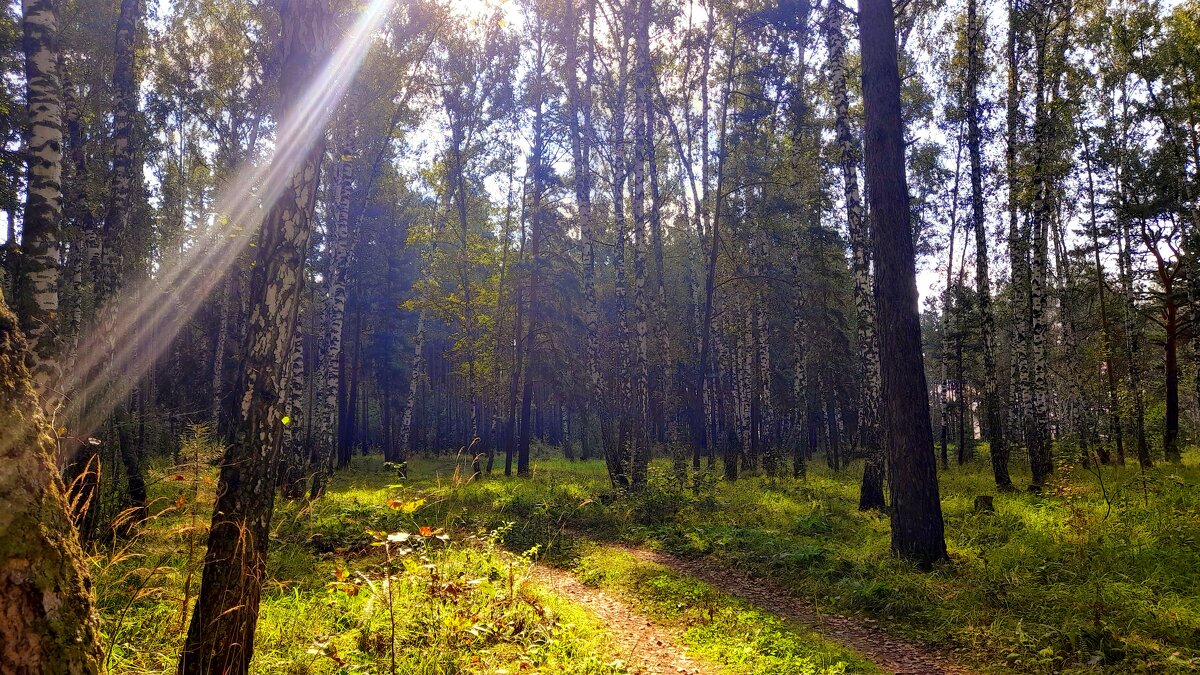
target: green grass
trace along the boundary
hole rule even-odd
[[[252,667],[254,673],[389,673],[420,674],[537,672],[606,675],[625,672],[607,653],[604,631],[586,612],[562,599],[540,592],[529,580],[530,560],[498,549],[496,533],[458,529],[442,538],[414,536],[402,544],[374,545],[392,533],[419,534],[421,525],[436,530],[438,522],[427,518],[414,490],[397,485],[374,463],[370,472],[352,471],[337,476],[326,497],[311,506],[284,502],[277,511]],[[163,467],[152,471],[153,517],[133,539],[99,549],[91,558],[110,673],[172,673],[189,617],[189,604],[198,590],[204,540],[216,475],[202,460],[189,468]],[[436,493],[436,477],[425,482]]]
[[[1193,449],[1182,466],[1161,465],[1143,474],[1136,466],[1103,469],[1104,489],[1094,473],[1065,466],[1043,495],[1019,493],[995,495],[996,513],[974,514],[974,496],[996,493],[986,458],[941,473],[941,486],[951,561],[925,573],[890,555],[887,517],[856,511],[858,466],[837,473],[815,463],[804,480],[749,477],[730,484],[706,479],[697,491],[674,484],[665,463],[652,468],[651,486],[640,495],[614,497],[608,487],[602,461],[537,460],[533,480],[486,479],[450,489],[436,486],[431,473],[452,471],[444,464],[419,465],[412,483],[438,496],[434,509],[450,524],[492,527],[511,520],[518,524],[504,536],[506,545],[519,552],[538,545],[541,555],[564,566],[578,563],[584,538],[623,541],[687,556],[706,556],[771,579],[828,611],[873,617],[890,631],[960,653],[960,657],[999,672],[1193,672],[1200,668],[1200,469]],[[1014,481],[1029,480],[1014,462]]]
[[[310,506],[282,503],[278,509],[254,668],[263,673],[388,672],[390,656],[380,632],[387,611],[380,598],[381,554],[370,532],[414,531],[416,525],[447,529],[452,539],[427,553],[446,578],[478,582],[461,598],[439,597],[419,571],[405,571],[393,591],[406,612],[396,640],[399,673],[518,672],[523,661],[548,672],[615,672],[604,652],[602,631],[581,611],[556,599],[509,589],[505,581],[512,558],[495,547],[574,569],[685,630],[691,648],[736,673],[778,672],[776,657],[827,669],[854,658],[820,644],[697,582],[590,546],[590,540],[620,541],[688,556],[703,556],[771,579],[829,612],[869,616],[891,631],[959,653],[960,658],[996,672],[1196,672],[1200,659],[1200,455],[1192,449],[1181,466],[1104,468],[1104,491],[1094,473],[1066,467],[1043,495],[997,494],[995,514],[974,514],[973,498],[995,492],[985,459],[940,473],[951,561],[924,573],[890,555],[887,517],[856,511],[858,467],[835,473],[814,462],[805,480],[748,477],[731,484],[704,477],[695,488],[675,484],[666,463],[652,467],[650,487],[637,495],[614,495],[602,461],[572,462],[559,458],[535,458],[532,479],[464,479],[470,469],[450,461],[415,460],[403,481],[374,458],[357,459],[354,470],[338,473],[327,497]],[[172,475],[158,471],[156,519],[126,550],[96,556],[95,570],[105,634],[111,638],[113,672],[171,671],[185,625],[184,592],[189,572],[194,596],[214,478],[210,471]],[[467,625],[511,626],[524,619],[520,631],[478,637]],[[388,506],[388,499],[426,500],[414,513]],[[440,645],[438,659],[417,661],[420,644]],[[335,575],[347,569],[357,594],[340,591]],[[714,601],[722,608],[721,622],[703,618]],[[1029,480],[1014,463],[1015,482]],[[346,666],[329,658],[330,645]],[[200,500],[190,495],[199,480]]]
[[[613,591],[634,601],[644,613],[661,623],[683,629],[683,640],[691,653],[723,667],[723,672],[739,675],[837,675],[853,673],[879,673],[877,669],[852,652],[829,642],[805,627],[793,625],[721,592],[709,585],[655,563],[638,559],[625,551],[603,546],[589,548],[579,561],[576,569],[584,583]]]

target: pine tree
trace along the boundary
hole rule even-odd
[[[875,295],[880,323],[890,329],[880,336],[882,385],[891,493],[892,550],[926,567],[947,557],[935,462],[931,452],[932,442],[915,281],[915,263],[905,165],[903,124],[900,111],[900,79],[892,4],[887,0],[863,0],[859,12],[862,50],[864,107],[866,112],[865,139],[866,174],[876,266]]]

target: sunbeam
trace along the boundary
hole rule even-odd
[[[66,403],[66,419],[77,427],[69,430],[68,437],[84,439],[91,435],[159,358],[206,299],[227,270],[250,243],[267,209],[286,187],[286,183],[325,129],[331,115],[362,63],[379,28],[396,0],[371,0],[297,104],[291,107],[280,123],[273,148],[262,162],[247,161],[224,186],[214,203],[207,234],[171,268],[162,270],[155,278],[125,289],[114,305],[101,310],[104,320],[80,341],[76,362],[64,376],[60,390]]]

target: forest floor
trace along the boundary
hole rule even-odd
[[[974,513],[973,496],[993,493],[985,461],[948,469],[940,475],[951,562],[923,573],[889,555],[886,517],[856,511],[857,467],[835,472],[814,464],[805,480],[748,477],[731,484],[705,478],[681,487],[665,464],[653,466],[649,488],[636,496],[612,495],[602,462],[535,458],[533,479],[469,478],[469,466],[448,460],[415,460],[402,480],[374,457],[356,458],[318,502],[279,503],[253,667],[258,673],[731,673],[1051,673],[1195,672],[1200,669],[1200,459],[1194,450],[1181,466],[1104,468],[1102,486],[1095,473],[1066,466],[1046,493],[996,495],[996,513]],[[182,455],[194,461],[152,470],[153,517],[133,537],[96,549],[93,566],[111,673],[171,673],[197,586],[216,473],[208,461],[217,450],[192,439]]]

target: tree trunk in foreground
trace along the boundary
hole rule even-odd
[[[246,674],[252,655],[274,498],[283,426],[285,364],[290,356],[302,285],[304,256],[308,246],[324,142],[320,133],[298,163],[264,220],[250,286],[250,306],[239,391],[240,407],[236,438],[227,451],[221,467],[200,592],[179,664],[180,674]],[[324,36],[332,22],[326,0],[285,0],[281,3],[282,47],[281,97],[285,101],[296,101],[316,75],[325,43]]]
[[[26,0],[23,4],[24,44],[29,123],[26,135],[28,176],[22,238],[22,251],[16,301],[22,325],[30,344],[29,359],[36,388],[48,411],[52,413],[59,397],[48,395],[58,381],[58,341],[56,331],[58,309],[59,247],[63,211],[62,178],[63,111],[58,69],[58,0]]]
[[[929,414],[927,386],[922,356],[909,197],[906,183],[903,126],[901,116],[898,58],[892,6],[889,0],[862,0],[859,17],[861,31],[865,125],[866,172],[876,266],[875,293],[880,327],[882,398],[888,453],[888,481],[891,488],[892,551],[925,567],[947,557]]]
[[[0,500],[0,672],[16,674],[61,674],[80,675],[102,672],[98,622],[92,608],[91,589],[84,556],[67,512],[68,508],[56,461],[57,448],[25,367],[26,344],[11,313],[0,296]]]

